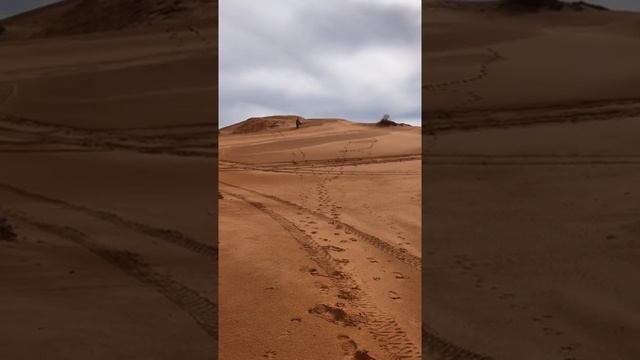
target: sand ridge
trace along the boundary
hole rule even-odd
[[[286,273],[268,278],[276,283],[281,276],[294,277],[296,286],[291,291],[309,294],[296,300],[288,299],[293,307],[307,310],[296,316],[303,326],[295,337],[299,342],[288,345],[295,348],[309,336],[318,336],[324,339],[318,344],[328,349],[342,350],[346,359],[420,358],[420,336],[418,315],[420,266],[419,225],[419,202],[413,201],[409,207],[401,205],[402,199],[391,200],[385,206],[397,209],[397,216],[376,218],[376,214],[387,213],[374,198],[364,202],[358,191],[348,195],[342,192],[359,184],[368,177],[374,176],[378,181],[369,183],[368,188],[403,187],[403,182],[414,183],[406,189],[415,200],[419,199],[420,129],[381,129],[344,120],[303,120],[302,128],[296,129],[291,117],[285,126],[242,134],[222,134],[220,138],[220,188],[224,198],[221,213],[221,252],[231,248],[232,240],[251,243],[255,227],[249,225],[260,213],[284,231],[266,240],[274,246],[280,242],[297,243],[300,249],[286,257],[305,263],[297,274]],[[228,224],[236,202],[254,208],[240,221],[246,229],[241,238],[226,235],[232,231]],[[221,278],[221,297],[234,299],[233,271],[230,267]],[[239,316],[234,300],[221,302],[221,322],[231,321]],[[221,334],[221,354],[233,354],[234,348],[231,339]],[[334,358],[314,352],[315,347],[307,345],[303,357],[311,359]],[[249,331],[251,321],[240,323],[247,341],[259,334]],[[279,349],[276,358],[296,358],[290,350]],[[279,342],[275,336],[266,344],[277,348]],[[379,198],[394,198],[393,191],[386,192]],[[221,257],[221,268],[232,265]],[[261,264],[253,264],[254,272],[262,269]],[[396,146],[402,141],[409,142],[408,147]],[[323,323],[321,331],[313,329]],[[257,282],[255,289],[264,286]]]
[[[7,29],[0,43],[0,152],[0,214],[15,231],[16,241],[0,242],[1,284],[4,291],[0,297],[4,326],[0,326],[0,341],[4,356],[14,359],[50,358],[55,359],[92,358],[216,359],[218,337],[217,244],[212,236],[217,230],[215,199],[203,197],[216,182],[217,109],[210,100],[216,96],[217,30],[210,11],[191,13],[190,5],[217,6],[216,2],[180,1],[188,10],[171,12],[169,18],[147,17],[156,7],[171,6],[177,2],[136,2],[66,1],[3,21]]]
[[[638,175],[638,148],[637,141],[639,84],[635,64],[638,60],[637,33],[631,30],[639,15],[609,11],[543,11],[533,14],[513,15],[459,4],[430,7],[431,16],[424,18],[423,36],[425,41],[425,66],[432,70],[425,73],[423,100],[432,106],[425,107],[425,195],[424,214],[428,236],[424,239],[423,286],[423,356],[446,359],[635,359],[640,352],[634,342],[638,292],[630,285],[637,274],[637,248],[634,241],[637,212],[633,187]]]

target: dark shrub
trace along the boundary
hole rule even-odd
[[[17,240],[17,235],[12,227],[5,218],[0,217],[0,241],[8,241],[12,242]]]
[[[500,4],[504,7],[515,10],[536,10],[545,8],[552,9],[559,9],[563,7],[563,3],[558,0],[501,0]]]

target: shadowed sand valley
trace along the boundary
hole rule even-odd
[[[423,20],[424,66],[423,92],[426,145],[424,163],[425,185],[425,232],[423,272],[423,353],[426,359],[487,359],[630,360],[639,358],[640,290],[634,285],[640,273],[639,231],[640,129],[640,51],[639,14],[592,9],[552,11],[524,14],[507,14],[486,5],[470,5],[435,2],[427,3]]]
[[[216,2],[212,1],[65,1],[1,21],[7,30],[0,38],[0,215],[16,235],[0,239],[0,318],[0,347],[6,359],[217,359],[217,263],[215,199],[210,185],[215,182],[216,82]]]
[[[303,119],[300,129],[295,128],[295,116],[275,116],[264,118],[254,118],[220,130],[220,188],[222,197],[219,201],[220,237],[220,353],[222,358],[325,359],[416,359],[420,358],[421,189],[420,184],[421,155],[420,128],[405,126],[378,127],[374,124],[361,124],[341,119]]]

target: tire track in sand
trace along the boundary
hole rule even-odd
[[[217,259],[218,253],[218,249],[213,246],[205,244],[182,233],[174,230],[156,228],[148,225],[124,218],[119,215],[102,210],[98,210],[49,197],[22,189],[9,185],[0,183],[0,189],[34,200],[58,206],[67,209],[83,213],[111,224],[131,230],[144,235],[150,236],[181,247],[197,254]]]
[[[334,259],[327,250],[285,217],[268,208],[262,203],[250,200],[242,195],[225,191],[226,195],[234,197],[249,204],[269,216],[286,230],[303,248],[314,262],[327,273],[330,280],[341,293],[348,294],[344,300],[349,302],[355,310],[360,311],[363,315],[363,324],[382,349],[395,359],[421,359],[420,349],[409,340],[407,333],[402,329],[391,315],[387,314],[376,307],[372,298],[366,294],[353,278],[344,271],[342,264]]]
[[[10,100],[15,94],[17,91],[17,86],[14,84],[7,84],[8,89],[7,94],[4,98],[0,100],[0,112],[4,107]]]
[[[320,218],[332,224],[342,226],[346,231],[350,231],[355,236],[404,263],[408,264],[416,269],[421,269],[422,260],[421,258],[411,254],[405,249],[396,246],[382,239],[358,229],[354,226],[321,213],[287,200],[285,200],[276,196],[267,194],[251,189],[232,184],[220,180],[220,184],[257,195],[280,203],[294,208],[299,211],[303,211]]]
[[[218,335],[217,317],[218,311],[217,305],[196,291],[166,275],[160,274],[142,260],[139,255],[125,250],[115,249],[98,244],[92,241],[89,236],[71,227],[44,223],[13,211],[3,210],[9,217],[25,223],[47,233],[60,237],[88,250],[105,261],[146,286],[158,292],[193,318],[200,327],[212,338],[217,339]]]
[[[195,128],[187,136],[183,134],[177,135],[168,133],[152,135],[135,134],[123,129],[102,130],[81,128],[67,125],[54,124],[16,116],[0,112],[0,126],[8,134],[20,137],[36,138],[41,145],[49,145],[53,144],[105,150],[120,150],[137,152],[147,154],[162,154],[193,157],[214,157],[217,150],[215,139],[209,140],[211,133],[207,130],[202,130],[202,124],[183,125],[182,128]]]
[[[491,128],[503,128],[515,126],[527,126],[562,123],[575,123],[589,121],[603,121],[640,116],[640,98],[620,98],[618,99],[607,99],[582,101],[551,104],[512,107],[486,108],[471,110],[432,110],[423,112],[423,119],[427,121],[428,127],[423,129],[423,133],[429,133],[451,131],[466,131]]]
[[[422,336],[423,356],[431,355],[433,359],[444,360],[495,360],[494,358],[476,353],[472,351],[459,347],[452,343],[441,338],[434,333],[426,329],[426,325],[423,324],[422,329]]]

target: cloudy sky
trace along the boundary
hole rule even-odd
[[[56,2],[61,0],[0,0],[0,19],[25,11],[39,7],[45,5]]]
[[[614,9],[634,11],[640,11],[640,0],[588,0],[586,1],[594,4],[598,4],[609,7],[609,8]]]
[[[421,0],[327,0],[319,1],[297,0],[235,0],[220,2],[219,9],[219,75],[220,117],[221,127],[244,120],[249,117],[279,114],[296,114],[306,117],[337,117],[360,121],[378,121],[384,113],[389,113],[394,120],[419,124],[421,115]]]

